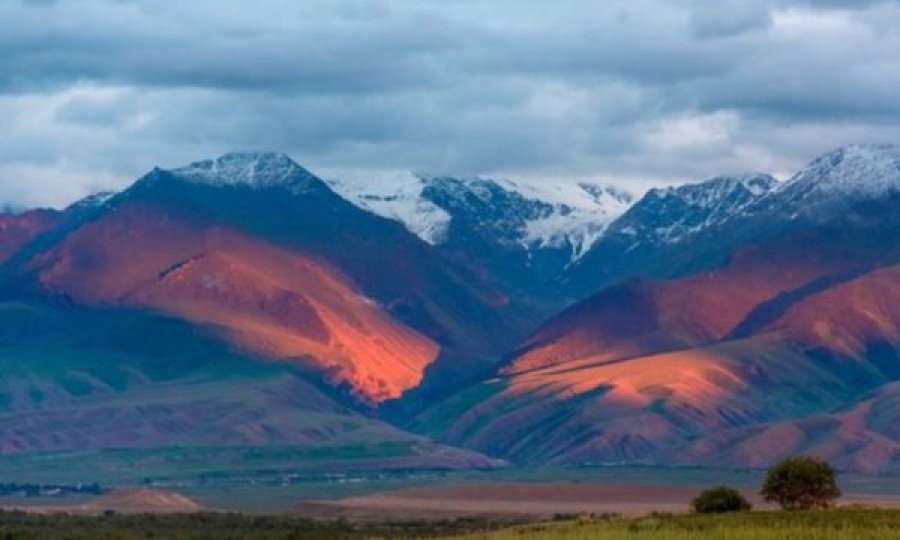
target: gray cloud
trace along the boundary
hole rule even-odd
[[[704,38],[715,38],[736,36],[750,31],[768,28],[772,23],[771,14],[767,5],[762,2],[749,2],[737,0],[721,0],[721,1],[695,5],[690,14],[690,21],[691,27],[697,37]]]
[[[895,96],[900,80],[900,36],[893,29],[900,20],[900,7],[895,1],[771,0],[752,2],[705,0],[562,0],[553,3],[465,0],[450,3],[402,0],[362,3],[341,0],[222,2],[60,0],[0,2],[0,204],[63,204],[93,189],[120,187],[154,165],[173,166],[240,147],[283,150],[313,169],[402,169],[560,178],[588,176],[642,186],[737,170],[762,169],[785,173],[831,147],[849,142],[900,141],[900,105]]]
[[[846,9],[851,10],[866,9],[874,5],[885,4],[894,4],[898,0],[789,0],[787,2],[802,6],[806,6],[824,9]]]

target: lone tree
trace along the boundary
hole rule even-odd
[[[777,502],[783,509],[794,510],[804,510],[829,507],[841,494],[836,482],[835,472],[827,462],[811,456],[795,456],[788,458],[773,466],[768,472],[761,494],[766,502]]]
[[[734,512],[750,510],[752,506],[740,492],[733,488],[725,486],[721,486],[708,489],[692,500],[692,506],[697,513],[705,514]]]

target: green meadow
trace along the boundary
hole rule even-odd
[[[495,540],[531,539],[540,540],[573,539],[624,540],[686,540],[690,539],[723,540],[871,540],[900,538],[900,510],[850,509],[804,512],[773,511],[769,512],[749,512],[721,515],[656,515],[630,519],[613,517],[583,518],[569,521],[520,526],[467,536]]]

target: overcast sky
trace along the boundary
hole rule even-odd
[[[175,166],[235,149],[268,149],[286,152],[306,167],[325,176],[406,170],[546,179],[592,178],[639,190],[651,184],[694,180],[720,173],[760,170],[785,176],[824,151],[849,143],[900,142],[900,5],[894,1],[833,0],[441,0],[406,0],[100,1],[0,0],[0,205],[62,205],[95,190],[122,187],[154,166]]]

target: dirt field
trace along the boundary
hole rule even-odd
[[[612,513],[631,516],[644,515],[655,511],[679,513],[688,511],[691,499],[704,489],[699,487],[651,484],[573,483],[541,483],[508,482],[504,483],[464,484],[408,488],[330,500],[307,500],[294,507],[294,513],[304,517],[327,518],[345,517],[363,520],[448,518],[470,516],[483,516],[518,519],[551,518],[558,514],[597,514]],[[65,504],[43,504],[28,500],[2,505],[3,510],[19,509],[32,513],[64,513],[80,515],[98,515],[110,510],[123,514],[153,513],[157,514],[190,513],[218,508],[204,505],[175,491],[141,488],[118,488],[98,498],[85,498]],[[858,505],[886,508],[900,508],[900,496],[848,494],[841,501],[842,505]],[[744,490],[745,494],[757,508],[768,508],[752,490]],[[255,512],[244,508],[239,511]]]
[[[303,514],[364,516],[369,515],[396,516],[465,515],[488,514],[551,517],[556,514],[605,513],[640,514],[656,511],[680,512],[688,510],[689,501],[701,490],[696,488],[652,485],[550,484],[509,483],[444,487],[414,488],[330,501],[315,501],[303,504],[297,509]]]
[[[413,488],[329,501],[310,501],[299,506],[298,510],[302,515],[319,516],[342,516],[363,518],[432,517],[445,517],[467,515],[522,516],[547,518],[557,514],[612,513],[627,515],[641,515],[653,512],[687,512],[691,501],[703,488],[697,487],[656,485],[507,483],[493,484]],[[874,497],[851,495],[840,501],[844,505],[861,505],[900,508],[900,498]],[[744,493],[758,509],[767,507],[755,493],[749,491]]]
[[[107,511],[125,514],[140,514],[144,513],[163,514],[195,513],[204,509],[201,505],[190,499],[172,491],[146,488],[119,488],[99,497],[80,503],[64,505],[29,504],[25,501],[21,504],[6,505],[1,508],[7,510],[19,510],[31,513],[44,514],[64,513],[76,515],[100,515]]]

